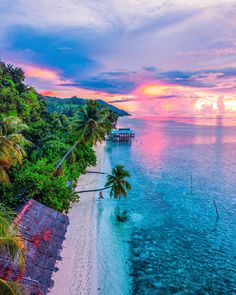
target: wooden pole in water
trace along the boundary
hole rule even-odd
[[[191,194],[193,194],[193,178],[191,174]]]
[[[218,220],[219,219],[219,215],[217,206],[215,200],[213,200],[215,208],[217,219]]]

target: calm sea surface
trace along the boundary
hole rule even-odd
[[[154,294],[236,294],[236,119],[211,118],[207,119],[181,118],[121,118],[119,122],[119,127],[131,127],[136,133],[136,137],[131,144],[125,143],[108,143],[106,149],[107,157],[106,170],[110,171],[111,167],[118,163],[125,165],[132,175],[131,181],[132,189],[127,198],[117,201],[111,200],[106,192],[104,200],[95,202],[98,218],[98,249],[99,295],[120,295],[133,294],[137,295]],[[127,211],[128,219],[125,223],[117,223],[116,216],[117,210]],[[215,207],[214,200],[220,214],[217,221]]]

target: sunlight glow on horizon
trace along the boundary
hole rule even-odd
[[[152,85],[145,85],[141,87],[140,91],[145,95],[151,96],[164,95],[166,93],[167,87],[165,86],[154,84],[150,84]]]
[[[207,90],[200,92],[190,87],[183,87],[182,85],[166,84],[145,80],[127,95],[117,94],[110,94],[106,92],[91,90],[76,86],[67,86],[67,83],[72,85],[73,81],[67,80],[63,80],[60,76],[60,72],[50,68],[40,67],[30,64],[21,65],[25,72],[27,82],[28,80],[33,87],[34,85],[41,95],[65,98],[75,96],[94,99],[103,99],[103,100],[127,111],[132,114],[146,114],[171,115],[175,114],[178,115],[182,114],[184,115],[197,113],[197,115],[202,114],[202,115],[222,113],[226,115],[236,113],[236,99],[226,96],[223,100],[223,112],[218,110],[218,106],[217,102],[219,95],[213,95],[211,91]],[[191,99],[191,95],[196,95],[196,98]],[[45,86],[42,90],[41,85]],[[185,96],[188,98],[181,98]]]
[[[39,10],[31,0],[19,0],[11,7],[8,1],[1,1],[0,15],[2,20],[0,35],[0,58],[5,62],[23,68],[26,74],[26,84],[34,86],[39,93],[63,98],[77,96],[82,98],[101,99],[135,115],[179,115],[236,114],[236,32],[235,28],[236,8],[236,0],[203,0],[190,1],[186,0],[137,0],[117,1],[103,0],[98,4],[94,1],[57,0],[57,1],[43,0]]]

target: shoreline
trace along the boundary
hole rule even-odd
[[[57,271],[53,273],[52,280],[54,281],[54,285],[49,292],[50,295],[93,295],[97,293],[98,285],[97,262],[97,219],[95,215],[94,204],[95,198],[99,192],[81,193],[79,202],[73,204],[68,214],[69,222],[64,242],[63,241],[62,250],[60,254],[61,260],[57,261],[56,265]],[[101,179],[101,175],[96,173],[87,174],[81,175],[77,183],[76,190],[96,189],[98,186]],[[94,149],[96,153],[97,161],[97,165],[90,170],[101,172],[104,165],[104,155],[105,143],[97,145]]]

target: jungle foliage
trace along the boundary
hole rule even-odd
[[[77,197],[73,191],[73,187],[77,178],[85,171],[88,166],[96,164],[96,158],[92,147],[95,142],[91,142],[80,140],[76,146],[56,172],[56,175],[51,174],[55,167],[63,156],[71,147],[77,141],[80,134],[75,126],[79,118],[79,112],[74,112],[67,115],[66,112],[48,112],[44,97],[39,95],[33,87],[27,86],[24,82],[25,77],[24,72],[20,68],[8,65],[0,61],[0,109],[1,113],[0,120],[0,202],[7,207],[14,208],[31,198],[34,198],[46,205],[59,211],[68,211],[71,202]],[[118,116],[107,110],[107,119],[113,122]],[[100,106],[103,116],[106,112],[103,106]],[[84,105],[77,108],[84,107]]]

